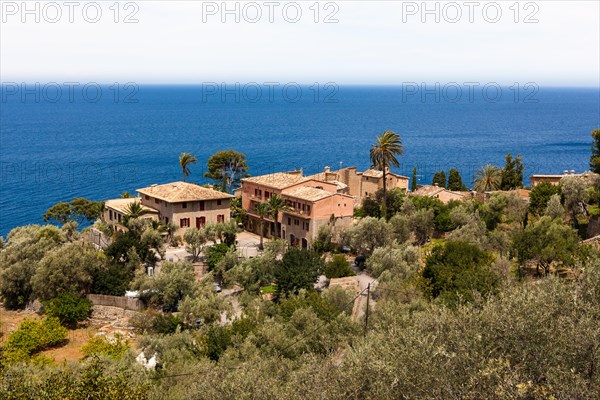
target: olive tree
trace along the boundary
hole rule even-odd
[[[86,294],[90,292],[92,287],[94,274],[98,271],[107,267],[105,255],[84,240],[65,244],[48,252],[41,261],[32,279],[32,284],[35,295],[42,300],[50,300],[65,292],[69,293]]]

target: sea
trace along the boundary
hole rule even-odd
[[[394,86],[341,86],[331,83],[309,85],[264,83],[209,83],[194,85],[139,85],[132,83],[104,85],[93,83],[25,83],[3,82],[0,103],[0,234],[4,236],[16,226],[43,222],[41,215],[53,204],[79,197],[100,200],[114,198],[127,191],[133,194],[138,188],[182,179],[178,158],[181,151],[196,154],[198,164],[191,166],[190,182],[207,183],[204,174],[208,157],[219,150],[234,149],[246,154],[251,175],[301,169],[306,173],[317,173],[327,166],[333,168],[355,166],[362,170],[370,167],[369,150],[376,136],[389,129],[401,135],[406,153],[399,158],[401,165],[393,171],[410,177],[416,165],[418,184],[429,184],[435,171],[457,168],[468,185],[475,170],[487,163],[503,166],[506,153],[523,156],[526,177],[536,173],[561,173],[565,170],[585,171],[589,169],[591,131],[600,127],[600,88],[560,88],[517,85],[512,86],[448,84],[409,84]]]

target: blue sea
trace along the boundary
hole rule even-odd
[[[262,84],[247,85],[147,86],[125,85],[74,87],[59,85],[21,86],[4,82],[0,104],[0,234],[5,235],[15,226],[42,222],[41,215],[51,205],[80,196],[100,200],[117,197],[120,193],[153,184],[182,179],[177,157],[183,151],[195,153],[199,161],[192,169],[191,182],[205,182],[203,175],[208,157],[220,149],[234,149],[247,154],[251,174],[258,174],[303,168],[306,173],[320,172],[324,167],[355,166],[362,170],[369,167],[369,149],[376,135],[390,129],[401,135],[406,150],[397,172],[411,177],[413,166],[417,166],[419,183],[429,183],[435,171],[454,167],[460,170],[465,181],[470,182],[474,170],[487,163],[503,166],[505,153],[522,155],[528,176],[534,173],[561,173],[564,169],[588,170],[592,130],[600,126],[600,88],[501,88],[499,98],[495,87],[486,94],[479,88],[473,94],[449,88],[382,87],[361,87],[324,85],[275,87]]]

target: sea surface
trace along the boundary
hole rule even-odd
[[[501,97],[497,99],[498,88],[476,89],[471,93],[464,85],[460,94],[455,87],[359,87],[319,84],[311,86],[253,84],[249,85],[143,86],[119,84],[110,86],[66,86],[62,84],[24,87],[4,82],[0,102],[0,234],[5,236],[15,226],[42,222],[41,214],[53,204],[80,196],[96,200],[118,197],[121,192],[181,179],[178,155],[184,151],[196,154],[199,163],[191,167],[190,182],[205,182],[203,175],[208,157],[218,150],[233,149],[246,153],[251,174],[258,174],[303,168],[306,173],[320,172],[324,167],[355,166],[362,170],[369,167],[369,149],[376,135],[390,129],[401,135],[406,151],[396,172],[411,177],[413,166],[417,166],[419,183],[430,183],[434,171],[457,167],[468,184],[475,169],[487,163],[503,166],[505,153],[522,155],[528,176],[534,173],[561,173],[564,169],[580,172],[588,169],[592,130],[600,127],[600,88],[500,88]]]

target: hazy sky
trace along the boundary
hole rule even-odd
[[[120,2],[118,16],[112,1],[82,2],[72,8],[60,0],[48,6],[45,2],[27,1],[31,14],[25,14],[21,1],[3,1],[0,34],[0,79],[4,82],[49,81],[165,83],[240,82],[335,82],[339,84],[400,84],[404,82],[457,82],[484,81],[504,84],[534,82],[540,85],[600,86],[600,10],[598,1],[522,1],[514,8],[515,1],[442,2],[428,1],[427,6],[432,13],[424,15],[423,2],[383,1],[324,1],[313,7],[314,1],[288,1],[227,2],[227,8],[239,11],[223,15],[223,2],[181,1],[148,1]],[[123,23],[129,14],[131,19],[139,22]],[[96,18],[98,7],[102,14]]]

